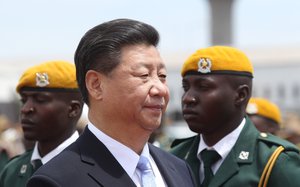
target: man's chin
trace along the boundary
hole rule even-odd
[[[153,123],[151,124],[146,125],[145,124],[144,129],[152,133],[153,132],[159,128],[161,124],[159,123]]]
[[[188,124],[189,129],[193,132],[198,133],[196,134],[200,134],[206,131],[206,129],[204,128],[202,128],[198,125],[200,124]]]

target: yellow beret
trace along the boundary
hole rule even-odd
[[[278,106],[266,99],[262,98],[250,98],[249,102],[246,109],[247,114],[254,115],[254,114],[262,116],[272,120],[279,124],[281,123],[281,115]]]
[[[191,72],[199,74],[199,75],[204,74],[229,74],[245,76],[253,77],[253,68],[251,63],[247,56],[242,52],[236,48],[225,46],[214,46],[198,50],[193,54],[185,61],[181,70],[181,75],[184,76],[187,72]]]
[[[43,91],[47,90],[51,91],[52,90],[78,90],[78,87],[76,79],[76,72],[75,65],[65,61],[48,61],[50,62],[45,62],[27,69],[22,75],[16,88],[16,91],[19,93],[22,89],[39,90]]]

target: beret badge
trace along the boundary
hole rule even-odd
[[[203,73],[207,73],[211,72],[211,67],[212,63],[210,59],[208,58],[200,58],[199,62],[198,63],[198,72]]]
[[[49,82],[49,78],[47,73],[36,73],[36,86],[40,87],[44,87],[50,84]]]
[[[256,104],[252,103],[250,103],[247,105],[246,112],[249,114],[256,114],[258,112],[258,108]]]

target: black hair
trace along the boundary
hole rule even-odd
[[[139,21],[128,19],[116,19],[96,26],[88,31],[82,38],[76,50],[74,59],[76,67],[76,75],[80,91],[83,97],[83,101],[89,105],[88,92],[85,83],[85,77],[88,70],[94,70],[106,75],[108,75],[119,65],[120,61],[121,51],[123,47],[130,45],[134,45],[143,44],[157,46],[159,42],[159,34],[156,29],[149,25],[145,23]]]

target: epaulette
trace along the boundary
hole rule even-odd
[[[290,142],[280,138],[276,136],[269,133],[265,133],[261,132],[258,138],[258,140],[262,141],[271,146],[274,145],[279,146],[283,146],[286,152],[287,151],[293,151],[299,153],[299,150],[296,145],[295,145]]]

